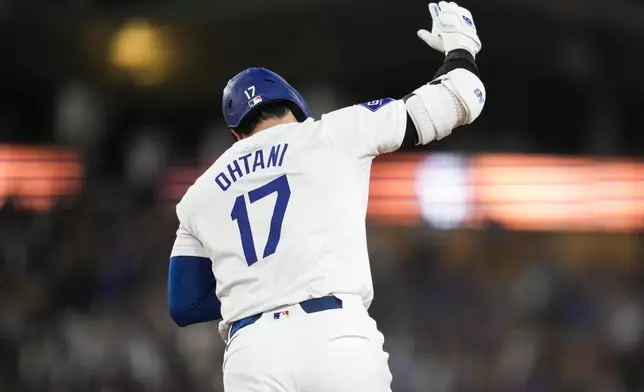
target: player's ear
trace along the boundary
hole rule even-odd
[[[232,128],[230,129],[232,133],[235,137],[237,141],[242,140],[243,138],[242,134],[241,134],[237,132],[233,129]]]

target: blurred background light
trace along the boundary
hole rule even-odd
[[[459,155],[443,153],[444,154],[432,154],[423,159],[419,167],[416,182],[419,202],[422,216],[425,221],[434,227],[441,229],[451,229],[462,226],[467,218],[471,204],[469,193],[469,185],[467,159]]]
[[[157,84],[162,82],[167,75],[171,65],[171,48],[169,38],[161,28],[144,19],[137,19],[129,21],[122,25],[112,38],[109,47],[109,60],[114,67],[128,73],[135,82],[142,84]]]
[[[65,148],[6,145],[0,145],[0,208],[9,201],[13,202],[14,206],[28,210],[44,212],[52,209],[59,200],[77,195],[81,189],[84,171],[78,155],[75,151]]]

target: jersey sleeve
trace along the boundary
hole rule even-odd
[[[171,257],[182,256],[208,257],[201,242],[188,231],[184,225],[181,222],[176,233],[176,238],[171,253]]]
[[[211,261],[207,256],[200,242],[187,231],[184,227],[180,226],[177,232],[177,236],[170,259],[168,277],[168,307],[170,316],[178,326],[183,327],[193,324],[217,320],[221,318],[221,303],[216,294],[216,280],[212,272]]]
[[[190,215],[190,204],[186,201],[187,195],[176,205],[176,214],[179,221],[179,226],[176,234],[176,238],[171,253],[171,257],[180,256],[184,256],[209,257],[201,241],[194,235],[194,231],[191,224]]]
[[[171,253],[168,277],[168,307],[170,316],[178,326],[182,327],[193,324],[221,319],[221,304],[216,294],[216,280],[212,271],[212,264],[201,242],[187,228],[185,220],[182,220],[177,207],[180,224],[176,234],[176,239]]]
[[[397,150],[402,144],[405,134],[407,122],[407,114],[404,102],[400,100],[394,100],[390,98],[383,99],[349,107],[322,116],[322,129],[333,144],[348,151],[357,158],[372,157]]]

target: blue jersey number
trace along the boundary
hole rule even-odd
[[[273,193],[277,192],[277,198],[270,224],[270,228],[267,242],[262,257],[265,258],[275,253],[277,247],[280,240],[282,225],[285,213],[291,193],[288,181],[286,175],[283,175],[260,187],[249,192],[248,197],[251,204]],[[258,261],[251,229],[244,195],[241,195],[236,198],[231,214],[231,220],[237,221],[240,234],[243,251],[249,267]]]

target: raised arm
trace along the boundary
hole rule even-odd
[[[419,88],[405,98],[405,107],[409,116],[406,140],[413,138],[416,144],[426,144],[434,140],[439,140],[447,136],[457,127],[471,123],[481,114],[486,98],[486,90],[479,77],[475,59],[482,46],[471,13],[466,9],[454,3],[441,2],[428,4],[433,22],[432,31],[420,30],[417,35],[431,47],[446,54],[445,61],[432,82]]]
[[[475,59],[482,46],[474,22],[470,12],[454,3],[442,2],[438,4],[432,3],[429,6],[433,21],[433,27],[431,32],[424,30],[418,32],[419,37],[431,47],[446,54],[445,60],[431,82],[420,87],[399,101],[387,98],[345,108],[328,114],[322,117],[323,131],[333,143],[358,159],[371,159],[377,155],[395,151],[403,145],[426,144],[446,137],[457,127],[472,123],[480,114],[486,101],[486,90],[479,77]]]

